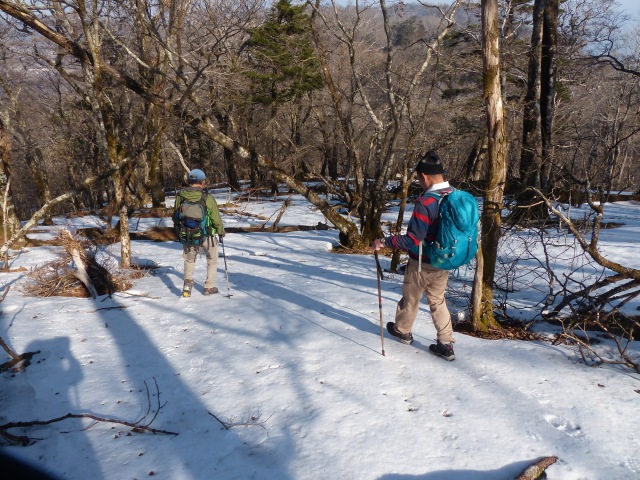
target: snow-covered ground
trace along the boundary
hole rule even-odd
[[[229,283],[220,257],[217,281],[221,295],[202,296],[205,258],[197,259],[195,291],[191,299],[179,298],[183,274],[180,244],[133,241],[134,260],[155,263],[160,267],[136,282],[132,290],[94,299],[25,297],[21,290],[25,272],[0,273],[0,286],[12,288],[0,306],[0,335],[18,353],[39,351],[25,372],[0,375],[0,423],[51,419],[75,412],[132,422],[147,416],[142,423],[177,435],[136,433],[126,426],[75,419],[11,432],[39,439],[29,447],[3,446],[2,451],[32,462],[66,480],[173,479],[341,479],[510,480],[538,457],[554,455],[560,459],[546,471],[550,480],[640,479],[640,376],[618,366],[591,368],[579,362],[575,351],[565,346],[508,340],[492,341],[456,334],[456,361],[447,363],[425,351],[436,335],[425,303],[414,328],[415,345],[406,346],[385,335],[382,357],[375,261],[371,255],[344,255],[330,252],[337,243],[336,230],[283,233],[230,233],[224,238]],[[640,206],[631,202],[613,204],[606,213],[626,223],[619,229],[603,231],[601,241],[608,255],[639,268]],[[280,223],[315,225],[324,218],[297,196]],[[57,247],[37,247],[20,252],[12,261],[11,269],[30,268],[54,258]],[[403,277],[389,276],[382,283],[384,323],[393,320]],[[242,208],[268,218],[280,208],[280,203],[254,201]],[[222,215],[226,227],[260,223],[245,216]],[[514,301],[524,312],[535,295],[527,291],[513,293]],[[134,230],[169,224],[169,219],[132,221]],[[58,220],[76,227],[101,222],[95,217]],[[105,252],[117,259],[120,245],[112,245]],[[241,424],[225,430],[221,422]],[[637,341],[631,348],[640,355]]]

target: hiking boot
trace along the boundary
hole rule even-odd
[[[447,342],[447,344],[443,343],[438,340],[436,344],[432,344],[428,347],[430,352],[443,358],[448,361],[455,360],[455,356],[452,344]]]
[[[191,296],[191,292],[193,287],[193,281],[185,280],[184,283],[182,292],[182,296],[187,298]]]
[[[208,295],[217,294],[219,291],[217,287],[214,287],[210,288],[204,288],[203,294],[206,295]]]
[[[387,329],[390,334],[398,338],[400,342],[409,345],[413,343],[413,337],[411,333],[403,334],[397,330],[394,322],[387,322]]]

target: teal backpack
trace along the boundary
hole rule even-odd
[[[455,269],[470,262],[475,256],[478,246],[478,224],[479,220],[478,205],[474,197],[466,191],[454,189],[451,193],[442,195],[432,192],[427,193],[439,202],[439,227],[435,241],[429,242],[424,242],[424,250],[430,260],[430,264],[438,269],[449,270]]]
[[[174,213],[174,223],[178,239],[182,244],[199,246],[204,243],[211,230],[208,221],[206,201],[207,194],[204,192],[197,202],[188,201],[183,196],[180,204]]]

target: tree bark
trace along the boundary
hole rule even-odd
[[[11,192],[11,137],[9,129],[9,117],[4,110],[0,110],[0,200],[2,205],[3,227],[5,236],[10,236],[16,231],[20,229],[20,222],[16,215]]]
[[[542,152],[540,178],[540,187],[543,192],[548,192],[550,187],[550,175],[553,167],[554,157],[552,138],[553,138],[553,123],[555,114],[557,57],[559,0],[547,0],[543,17],[543,38],[541,56],[541,78],[540,105],[541,127],[541,142]]]
[[[554,456],[550,456],[548,457],[544,457],[540,459],[533,464],[526,468],[521,474],[517,476],[514,480],[538,480],[547,468],[558,460],[558,458]]]
[[[493,315],[493,285],[499,240],[501,236],[501,214],[506,174],[507,145],[505,127],[505,113],[502,97],[500,55],[500,40],[498,18],[498,0],[483,0],[481,4],[482,14],[482,33],[484,92],[487,115],[488,147],[487,158],[487,187],[485,192],[482,212],[481,245],[483,261],[483,269],[481,281],[474,282],[472,296],[481,295],[481,308],[471,312],[472,327],[479,332],[486,332],[490,329],[499,327]]]
[[[71,257],[76,267],[76,278],[82,282],[90,296],[95,299],[98,295],[95,287],[93,284],[87,271],[85,262],[83,258],[84,253],[82,248],[78,242],[74,240],[71,234],[67,229],[63,233],[64,246],[68,253]]]
[[[541,145],[541,134],[540,129],[541,119],[540,104],[543,27],[544,9],[548,0],[535,0],[533,9],[532,30],[529,52],[529,58],[527,82],[527,91],[525,96],[523,116],[523,128],[520,167],[520,176],[523,189],[527,187],[540,188],[540,164],[542,156]]]

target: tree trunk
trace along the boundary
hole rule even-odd
[[[50,191],[49,187],[50,181],[48,177],[42,151],[33,139],[31,133],[22,116],[17,96],[10,89],[4,88],[14,113],[15,125],[13,129],[14,137],[19,141],[19,150],[27,164],[40,199],[36,198],[32,199],[32,203],[28,208],[35,208],[39,200],[46,204],[50,199]],[[42,222],[46,225],[54,225],[48,211]]]
[[[550,187],[550,174],[552,170],[554,157],[552,139],[553,122],[555,113],[555,86],[557,67],[557,40],[558,32],[559,0],[548,0],[544,11],[543,36],[541,59],[541,79],[540,104],[541,126],[542,157],[540,177],[541,181],[540,185],[542,192],[548,192]]]
[[[487,134],[486,130],[484,128],[482,132],[475,141],[471,151],[468,155],[465,168],[467,181],[478,181],[483,180],[485,168],[483,168],[486,148]]]
[[[11,149],[11,138],[9,130],[9,117],[2,111],[0,111],[0,201],[2,206],[3,224],[4,233],[5,237],[10,237],[14,233],[20,229],[20,222],[16,215],[13,203],[11,191],[11,161],[10,157]]]
[[[396,222],[392,229],[392,234],[396,235],[401,233],[407,202],[408,194],[411,184],[412,178],[408,172],[408,163],[405,160],[402,175],[402,186],[399,210]],[[396,272],[400,259],[401,250],[394,250],[391,258],[390,271]]]
[[[146,126],[148,130],[147,136],[150,144],[147,150],[149,167],[148,182],[144,182],[150,194],[153,208],[157,208],[164,207],[165,203],[164,182],[163,139],[163,133],[165,129],[165,123],[161,117],[159,109],[155,106],[147,103],[145,106],[146,110]]]
[[[237,173],[236,163],[235,163],[233,151],[225,148],[223,150],[223,155],[228,185],[235,191],[240,191],[240,185]],[[232,137],[234,136],[233,128],[234,124],[233,120],[228,112],[224,112],[216,110],[214,114],[222,132],[226,135]]]
[[[493,314],[493,285],[499,240],[501,236],[501,214],[506,174],[507,145],[505,127],[505,115],[501,87],[500,44],[498,17],[498,0],[482,0],[482,43],[483,55],[484,91],[487,114],[488,147],[487,160],[487,187],[484,193],[484,204],[482,212],[481,245],[483,261],[482,279],[474,282],[472,296],[478,296],[481,289],[481,308],[471,312],[472,323],[476,331],[485,332],[492,328],[499,328]]]
[[[529,53],[528,76],[523,116],[523,129],[520,166],[520,176],[523,190],[527,187],[540,188],[540,164],[542,156],[541,148],[540,117],[541,72],[544,10],[547,0],[535,0],[533,14],[532,32]]]

